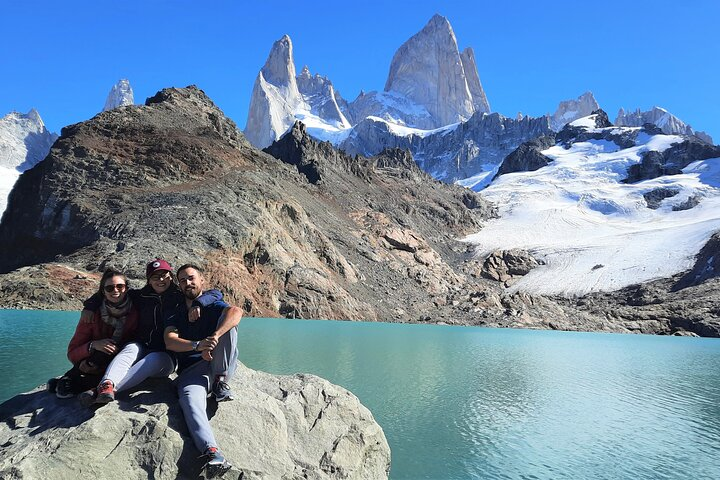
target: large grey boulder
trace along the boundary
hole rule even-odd
[[[40,389],[14,397],[0,406],[0,479],[73,479],[81,478],[166,479],[195,479],[201,472],[203,463],[190,438],[170,380],[164,379],[150,385],[152,390],[135,390],[128,396],[120,395],[118,401],[94,410],[83,408],[74,400],[60,400]],[[209,400],[208,412],[219,444],[234,467],[223,477],[229,479],[387,479],[390,466],[390,450],[382,430],[371,414],[352,393],[313,375],[276,376],[251,370],[240,364],[232,384],[236,400],[218,405]]]

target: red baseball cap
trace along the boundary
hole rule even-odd
[[[172,272],[172,268],[170,264],[166,261],[158,258],[151,261],[147,264],[146,269],[146,277],[149,279],[151,275],[157,271],[167,271]]]

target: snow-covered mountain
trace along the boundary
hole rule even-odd
[[[12,112],[0,118],[0,217],[6,208],[7,198],[15,182],[21,173],[35,165],[45,157],[58,136],[47,130],[39,114],[35,109],[31,109],[27,114]]]
[[[121,79],[111,88],[102,111],[108,111],[122,106],[134,104],[134,95],[129,80],[125,79]]]
[[[648,123],[654,124],[667,134],[693,135],[710,144],[713,144],[713,140],[707,133],[700,131],[695,131],[692,127],[664,109],[659,107],[653,107],[651,110],[642,112],[639,108],[633,112],[626,112],[621,107],[615,121],[615,125],[622,126],[638,127]]]
[[[296,76],[290,37],[286,36],[275,42],[253,88],[245,134],[249,141],[259,147],[265,147],[278,138],[298,120],[306,124],[311,135],[337,144],[349,135],[351,127],[370,117],[376,117],[395,125],[418,129],[429,130],[468,120],[474,113],[488,113],[490,108],[477,71],[474,53],[469,47],[461,53],[458,49],[456,37],[447,19],[436,14],[424,28],[401,46],[393,57],[384,92],[363,92],[352,102],[345,101],[334,88],[330,80],[319,75],[312,76],[307,66]]]
[[[546,294],[580,295],[593,291],[610,291],[629,285],[673,275],[693,267],[696,255],[714,232],[720,231],[720,148],[683,135],[668,135],[655,128],[612,126],[603,112],[570,122],[558,135],[558,143],[537,153],[547,160],[528,171],[518,171],[500,176],[483,191],[483,196],[499,206],[499,218],[488,222],[480,232],[465,239],[476,246],[478,256],[485,256],[496,250],[523,249],[544,262],[512,286],[510,290]]]
[[[253,89],[245,135],[255,146],[264,147],[277,139],[298,120],[302,121],[311,135],[321,140],[326,140],[351,154],[374,155],[389,147],[408,148],[420,166],[440,179],[450,182],[467,179],[465,185],[478,189],[487,182],[503,158],[524,141],[550,132],[549,117],[534,118],[528,117],[509,118],[498,114],[490,114],[490,107],[479,77],[473,50],[469,47],[460,53],[450,22],[436,14],[424,28],[401,46],[393,57],[384,92],[362,92],[352,103],[343,99],[327,77],[311,74],[307,66],[296,76],[291,40],[287,35],[275,43],[265,64],[259,73]]]

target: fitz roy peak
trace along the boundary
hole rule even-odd
[[[328,78],[318,75],[312,76],[307,66],[296,76],[291,41],[287,35],[275,42],[265,64],[259,73],[253,88],[245,134],[249,141],[256,146],[265,147],[279,138],[299,119],[306,124],[309,133],[322,140],[329,140],[336,145],[349,135],[351,128],[369,117],[375,117],[400,126],[429,130],[468,120],[474,113],[488,113],[490,108],[478,75],[474,53],[470,47],[460,54],[455,36],[447,19],[436,14],[422,30],[400,47],[394,56],[384,92],[362,92],[351,104],[343,99]]]
[[[437,128],[469,119],[475,112],[490,113],[490,107],[480,82],[472,49],[468,48],[461,55],[458,50],[457,40],[448,19],[435,14],[424,28],[401,46],[394,55],[385,87],[385,91],[398,93],[426,109],[430,115],[430,125],[407,125],[428,128]]]
[[[134,95],[129,80],[125,79],[121,79],[114,85],[109,93],[102,111],[112,110],[121,106],[132,105],[134,104]]]

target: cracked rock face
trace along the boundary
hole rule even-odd
[[[0,478],[50,478],[59,480],[83,478],[170,479],[197,479],[203,465],[189,436],[171,382],[164,379],[151,384],[152,390],[139,389],[118,397],[118,401],[93,411],[80,407],[75,399],[61,400],[40,389],[14,397],[0,406]],[[390,450],[382,430],[367,409],[348,391],[313,375],[276,376],[251,370],[240,364],[231,385],[237,400],[218,405],[209,401],[212,426],[222,450],[234,467],[223,477],[227,479],[387,479],[390,466]]]

